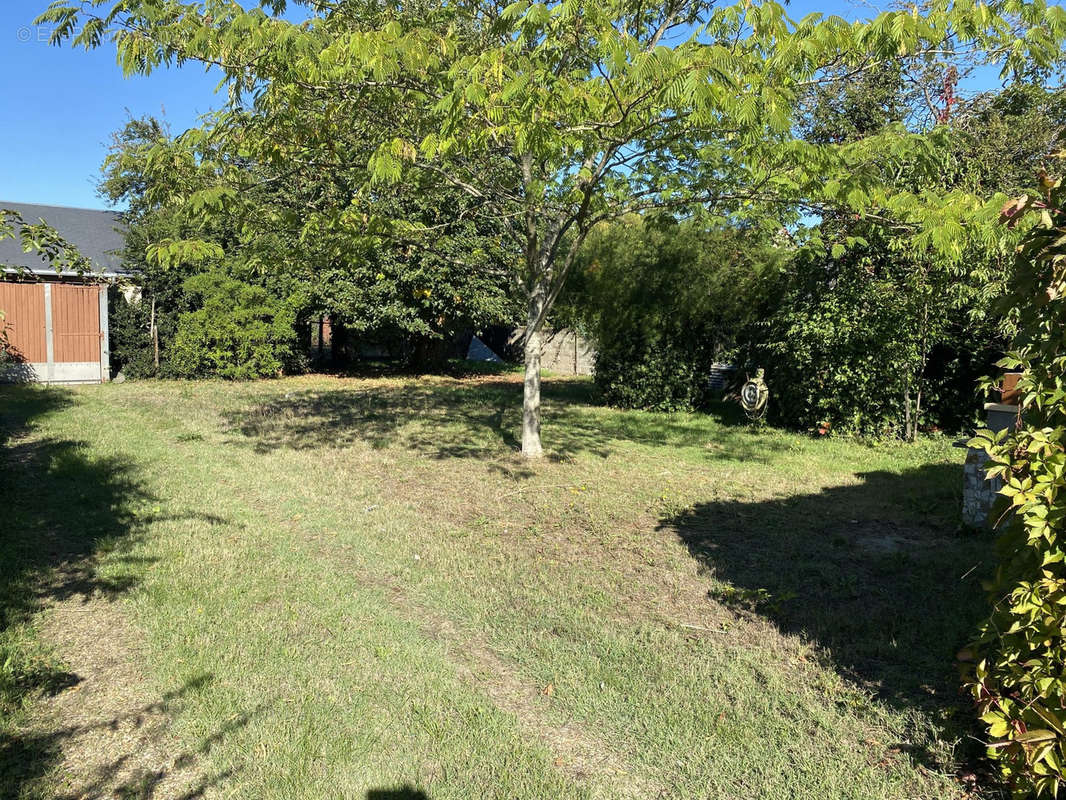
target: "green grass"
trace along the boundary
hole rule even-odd
[[[35,633],[49,603],[78,591],[118,598],[145,645],[136,655],[153,688],[182,695],[170,729],[197,758],[209,793],[242,798],[507,798],[940,798],[966,795],[954,774],[970,756],[968,707],[958,693],[953,657],[982,613],[980,580],[990,570],[988,539],[957,532],[962,457],[944,440],[877,446],[746,427],[726,408],[709,415],[626,413],[599,407],[586,380],[548,380],[545,404],[545,461],[530,465],[516,455],[521,379],[503,375],[477,378],[298,378],[250,384],[145,382],[64,390],[0,387],[0,423],[6,439],[0,498],[9,525],[0,546],[0,667],[11,656],[0,690],[0,779],[15,797],[50,797],[60,739],[28,745],[21,732],[39,697],[67,685],[61,654],[49,650]]]

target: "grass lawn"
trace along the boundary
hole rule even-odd
[[[980,581],[990,571],[989,540],[957,531],[962,454],[943,439],[880,447],[749,428],[728,415],[647,414],[599,408],[587,381],[551,379],[546,382],[545,460],[529,465],[516,456],[522,383],[514,374],[460,380],[299,378],[248,384],[143,382],[69,389],[0,387],[0,608],[0,797],[394,798],[943,798],[973,796],[958,775],[974,752],[967,699],[959,694],[953,656],[983,611]]]

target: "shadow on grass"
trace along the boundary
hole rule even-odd
[[[0,743],[0,763],[7,767],[0,798],[48,797],[57,800],[80,800],[84,798],[111,797],[127,800],[150,800],[156,796],[189,800],[203,797],[206,792],[234,776],[232,769],[205,775],[198,763],[223,739],[247,725],[262,709],[233,716],[194,747],[175,754],[167,752],[165,765],[153,769],[134,766],[143,746],[165,745],[173,719],[180,713],[182,700],[202,690],[214,680],[210,674],[203,674],[190,679],[176,690],[164,693],[158,701],[89,723],[57,727],[47,732],[8,738]],[[58,763],[65,742],[77,738],[106,735],[121,728],[139,732],[123,739],[121,746],[110,751],[88,769],[80,763],[84,775],[64,775],[62,784],[52,786],[49,781],[40,782],[42,766]]]
[[[462,380],[439,380],[372,385],[355,385],[349,390],[290,392],[283,396],[226,414],[230,431],[240,435],[239,443],[248,443],[261,453],[284,448],[300,450],[347,446],[361,441],[377,449],[398,445],[438,458],[485,458],[520,449],[519,436],[522,396],[522,380],[509,377]],[[619,442],[685,447],[706,447],[714,429],[714,448],[706,450],[709,459],[742,459],[765,462],[769,455],[759,436],[742,426],[743,417],[728,404],[716,405],[707,416],[673,415],[612,411],[596,405],[599,393],[588,379],[549,378],[543,385],[543,437],[548,456],[559,461],[584,452],[606,458]]]
[[[920,711],[945,724],[945,732],[962,734],[970,713],[955,713],[958,706],[969,706],[959,693],[955,655],[987,612],[981,581],[993,570],[992,538],[958,533],[955,521],[962,478],[959,465],[934,464],[896,474],[881,471],[859,475],[860,483],[765,502],[708,502],[661,521],[661,526],[675,532],[712,580],[709,593],[716,600],[764,616],[785,633],[800,634],[818,646],[834,669],[897,708]],[[936,759],[919,744],[911,756],[926,764]]]
[[[60,661],[36,639],[32,629],[36,614],[58,602],[97,597],[115,598],[136,586],[146,559],[126,554],[144,528],[161,517],[137,512],[139,507],[154,500],[139,481],[133,462],[117,456],[94,457],[84,442],[30,435],[41,417],[70,407],[73,396],[65,391],[34,386],[0,386],[0,599],[0,798],[27,796],[31,786],[54,767],[63,741],[80,731],[60,726],[46,733],[26,731],[17,724],[18,713],[38,696],[56,694],[81,682],[81,677],[66,670]],[[100,558],[107,553],[111,558],[107,571],[100,570]],[[122,796],[147,797],[151,794],[135,793]],[[94,796],[91,791],[78,796]]]
[[[410,785],[404,785],[396,788],[373,789],[368,791],[366,796],[366,800],[429,800],[429,796],[424,792]]]

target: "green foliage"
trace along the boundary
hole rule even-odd
[[[786,255],[785,249],[761,244],[758,232],[725,227],[697,217],[680,223],[669,217],[639,217],[635,215],[593,232],[582,252],[559,311],[563,320],[573,320],[595,340],[597,350],[596,379],[609,403],[623,407],[662,410],[689,410],[702,406],[707,399],[706,382],[713,362],[735,358],[744,328],[753,322],[759,308],[754,304],[761,282],[776,271]]]
[[[1066,118],[1066,93],[1060,88],[1050,91],[1038,83],[1025,81],[1012,84],[1000,91],[983,93],[969,101],[957,112],[953,122],[956,135],[951,144],[951,153],[943,179],[951,185],[962,186],[975,193],[989,195],[999,192],[1014,196],[1024,193],[1031,187],[1034,174],[1060,146],[1059,135]]]
[[[766,368],[775,397],[771,409],[776,421],[809,429],[827,423],[836,430],[913,438],[920,426],[959,429],[971,421],[973,383],[1001,355],[1006,344],[1003,326],[991,309],[1002,290],[1014,235],[986,217],[973,217],[961,231],[947,235],[957,252],[931,244],[911,225],[891,215],[867,216],[833,213],[824,218],[765,301],[765,323],[753,331],[757,361]],[[1055,133],[1064,123],[1063,94],[1029,83],[1015,83],[1004,90],[950,103],[950,127],[944,127],[944,172],[928,176],[917,163],[903,164],[891,181],[946,192],[960,188],[984,197],[1017,190],[1021,174],[1032,175],[1054,149]],[[816,140],[849,141],[866,136],[887,122],[911,120],[914,125],[930,114],[928,94],[909,87],[899,63],[851,81],[846,87],[821,88],[808,99],[804,113],[806,135]],[[946,89],[939,101],[953,97]]]
[[[890,275],[873,273],[879,259],[851,250],[843,263],[828,254],[805,252],[791,264],[777,312],[766,320],[766,338],[760,342],[759,363],[765,366],[772,391],[772,418],[806,430],[828,423],[833,430],[880,435],[902,434],[902,383],[911,372],[910,363],[915,357],[913,343],[908,336],[909,300],[905,288],[894,280],[905,268]]]
[[[307,197],[294,216],[305,234],[326,221],[343,220],[349,233],[372,237],[385,231],[429,238],[430,226],[410,222],[392,194],[427,179],[466,194],[482,231],[498,228],[518,258],[504,263],[526,300],[527,331],[536,332],[546,320],[584,240],[598,223],[656,208],[706,209],[722,218],[745,220],[772,207],[782,223],[795,222],[809,209],[839,208],[887,215],[915,226],[914,246],[960,258],[966,221],[986,219],[998,204],[960,189],[940,191],[885,179],[905,163],[938,173],[943,149],[941,132],[909,130],[903,123],[888,124],[859,141],[817,142],[798,136],[796,106],[814,85],[843,83],[892,59],[916,66],[972,58],[1010,74],[1054,68],[1062,59],[1066,14],[1040,0],[999,3],[940,2],[889,11],[855,22],[816,13],[795,21],[775,0],[720,5],[710,0],[657,4],[630,2],[515,2],[503,8],[492,2],[394,4],[306,3],[309,21],[293,23],[281,16],[281,0],[247,9],[231,0],[55,0],[40,19],[54,27],[54,39],[91,47],[113,41],[126,73],[146,73],[176,62],[196,61],[221,71],[233,102],[229,111],[208,122],[201,137],[228,150],[228,165],[251,162],[270,172],[262,179],[302,187]],[[525,399],[524,451],[539,455],[538,379],[532,378]],[[247,197],[240,191],[187,204],[206,218]],[[324,191],[339,171],[352,177],[346,191]],[[255,120],[247,119],[245,94],[254,95]],[[527,348],[528,366],[535,367],[535,348]]]
[[[519,315],[508,264],[517,257],[500,238],[499,224],[467,218],[472,202],[463,195],[431,183],[412,191],[394,191],[391,202],[404,209],[409,226],[434,230],[432,234],[396,231],[369,241],[352,231],[349,214],[321,222],[303,233],[300,247],[319,254],[312,268],[302,270],[297,281],[306,291],[314,308],[333,317],[351,336],[387,339],[407,354],[408,366],[441,369],[450,341],[461,331],[514,322]]]
[[[709,398],[706,391],[706,384],[712,359],[707,348],[701,347],[698,341],[677,338],[641,339],[615,341],[606,349],[598,352],[595,369],[596,381],[607,403],[623,408],[633,408],[656,411],[685,411],[703,407]]]
[[[1004,215],[1013,223],[1022,213],[1035,212],[1041,222],[1024,238],[1008,288],[1004,307],[1017,326],[1013,350],[998,366],[1022,371],[1019,431],[980,432],[971,444],[985,448],[992,460],[988,475],[1005,481],[997,514],[1005,521],[1000,538],[1001,562],[991,589],[993,611],[966,658],[973,661],[966,672],[989,738],[989,755],[996,760],[1019,796],[1058,797],[1066,772],[1066,551],[1066,274],[1066,191],[1060,181],[1044,180],[1044,192],[1023,197],[1005,206]]]
[[[339,169],[308,183],[278,180],[273,166],[242,157],[193,132],[173,139],[157,120],[132,120],[118,133],[103,170],[102,191],[113,201],[130,205],[126,257],[143,295],[142,308],[123,311],[138,318],[114,351],[115,360],[147,365],[147,355],[127,348],[150,349],[151,340],[136,329],[147,328],[147,311],[155,301],[162,373],[166,375],[180,315],[197,309],[200,298],[187,293],[187,278],[222,268],[229,276],[289,302],[297,324],[326,315],[349,337],[383,339],[413,355],[437,353],[436,363],[418,365],[442,367],[447,345],[459,330],[511,320],[515,314],[505,261],[511,254],[500,244],[499,225],[467,218],[472,202],[464,194],[432,182],[393,192],[384,200],[406,224],[366,236],[364,211],[351,205],[361,174],[358,167]],[[334,145],[348,138],[354,146],[360,135],[358,127],[334,134]],[[247,113],[238,119],[246,131],[262,124],[262,118]]]
[[[112,203],[126,205],[126,230],[123,263],[139,293],[134,302],[129,303],[116,289],[111,296],[110,346],[113,375],[122,372],[127,378],[156,377],[171,374],[169,363],[171,346],[181,314],[194,310],[195,298],[186,291],[185,280],[210,266],[197,257],[184,262],[179,258],[160,257],[160,244],[183,240],[194,234],[216,242],[225,238],[225,228],[218,220],[211,226],[192,225],[180,212],[182,193],[196,191],[211,180],[209,161],[200,168],[194,153],[173,140],[164,124],[152,117],[131,119],[113,135],[110,151],[101,169],[100,193]],[[153,311],[160,353],[160,367],[156,369],[152,331]]]
[[[769,410],[778,424],[911,439],[922,426],[957,430],[973,422],[973,384],[1003,352],[1006,337],[990,307],[1001,292],[1013,236],[988,215],[971,217],[966,226],[945,225],[939,248],[918,227],[890,214],[856,214],[827,209],[816,228],[791,227],[791,235],[766,224],[772,217],[751,220],[764,223],[737,244],[755,266],[768,248],[777,250],[781,267],[767,271],[741,269],[713,246],[704,258],[697,247],[681,251],[648,229],[627,236],[622,246],[607,249],[595,232],[579,261],[580,273],[568,283],[562,318],[567,321],[581,302],[588,306],[578,319],[601,318],[609,324],[592,326],[603,343],[600,372],[610,401],[655,406],[658,399],[647,392],[619,394],[627,373],[651,375],[639,385],[672,379],[675,385],[662,395],[664,404],[698,402],[699,386],[682,387],[690,375],[701,382],[712,360],[730,360],[748,368],[765,367],[774,396]],[[917,159],[892,162],[881,181],[940,193],[960,189],[986,196],[1014,189],[1021,173],[1032,174],[1054,147],[1054,133],[1065,121],[1062,95],[1031,84],[1014,84],[1006,89],[951,104],[951,127],[943,129],[943,171],[931,175]],[[931,126],[928,95],[914,87],[897,61],[875,70],[815,87],[797,110],[804,137],[816,143],[867,144],[891,125]],[[605,276],[589,294],[586,262],[594,257]],[[696,369],[669,369],[662,359],[698,364]],[[777,249],[755,244],[778,241]],[[635,267],[637,259],[656,268]],[[663,308],[658,317],[647,309]]]
[[[151,329],[151,302],[128,302],[117,287],[109,289],[109,345],[112,374],[116,375],[121,372],[126,378],[141,378],[152,377],[158,374],[154,362],[154,346]],[[169,342],[172,337],[172,330],[164,339]]]
[[[297,339],[295,329],[295,315],[292,309],[267,293],[264,289],[216,272],[194,275],[186,281],[185,288],[197,301],[197,310],[181,314],[169,357],[169,371],[177,377],[192,378],[215,376],[231,379],[248,379],[277,375],[297,361]]]
[[[997,327],[984,313],[987,305],[981,280],[973,265],[995,260],[997,250],[973,248],[962,262],[950,262],[930,255],[918,256],[905,246],[906,233],[886,230],[883,226],[836,220],[823,223],[819,232],[823,238],[850,243],[838,250],[815,242],[799,251],[764,299],[765,320],[752,328],[754,359],[765,368],[773,394],[771,413],[778,422],[810,430],[828,423],[833,430],[871,435],[913,438],[920,424],[958,429],[971,417],[973,383],[998,356],[1000,339]]]

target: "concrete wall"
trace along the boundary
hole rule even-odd
[[[577,332],[570,329],[561,329],[557,331],[544,331],[542,353],[542,370],[564,375],[593,375],[596,352],[591,343]],[[514,346],[519,343],[524,333],[524,329],[516,329],[509,340],[509,345]]]

